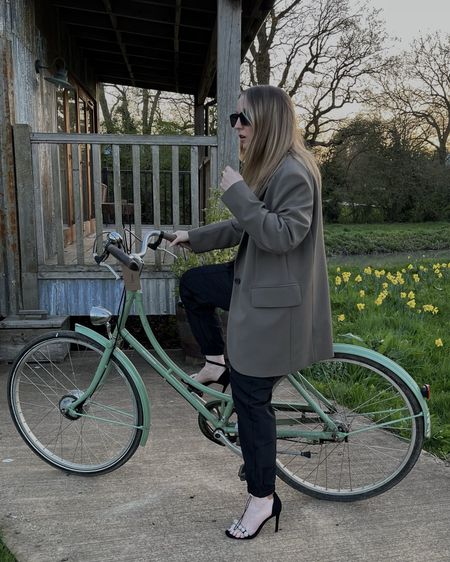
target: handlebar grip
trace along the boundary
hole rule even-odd
[[[170,233],[163,231],[161,231],[162,238],[170,242],[174,241],[176,237],[175,233]],[[186,249],[192,251],[191,247],[190,242],[184,242],[179,244],[181,247]]]
[[[176,235],[173,233],[169,233],[164,231],[163,233],[162,231],[162,237],[166,240],[167,240],[171,242],[176,238]]]
[[[134,258],[125,253],[125,252],[113,244],[109,243],[105,248],[108,252],[114,256],[114,257],[128,268],[133,271],[138,271],[140,268],[140,263]]]

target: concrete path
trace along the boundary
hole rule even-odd
[[[106,476],[86,478],[66,474],[51,467],[35,456],[20,438],[10,420],[6,398],[7,365],[0,365],[0,528],[6,543],[20,562],[109,562],[188,561],[229,562],[238,561],[379,562],[383,561],[414,562],[450,561],[450,467],[424,453],[410,475],[395,488],[381,496],[362,502],[346,504],[319,501],[296,492],[280,481],[277,488],[283,504],[279,533],[273,534],[274,524],[270,521],[256,540],[244,542],[232,541],[224,536],[224,530],[233,518],[240,514],[246,498],[245,485],[236,477],[241,460],[231,452],[208,441],[197,429],[196,412],[154,373],[147,368],[144,376],[153,404],[153,426],[149,442],[124,467]]]

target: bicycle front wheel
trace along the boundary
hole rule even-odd
[[[53,466],[71,473],[91,475],[109,472],[124,464],[134,453],[138,447],[142,432],[143,411],[139,394],[132,378],[125,368],[112,358],[102,381],[86,402],[78,408],[75,416],[67,414],[67,406],[80,397],[89,386],[105,349],[95,341],[74,332],[65,331],[52,333],[33,341],[17,358],[11,370],[8,386],[8,401],[12,418],[20,434],[28,445],[39,457]]]
[[[424,422],[417,399],[405,383],[390,369],[374,361],[347,353],[336,353],[333,359],[317,363],[303,370],[294,377],[294,382],[286,378],[274,389],[273,406],[276,413],[278,433],[277,444],[277,472],[280,478],[297,490],[320,499],[339,501],[351,501],[363,499],[382,493],[397,484],[413,467],[420,454],[424,437]],[[314,432],[322,432],[330,429],[303,397],[301,391],[306,392],[347,437],[335,440],[314,437]],[[296,429],[305,432],[305,437],[282,436],[283,428]]]

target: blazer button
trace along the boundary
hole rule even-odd
[[[241,279],[239,278],[235,278],[234,280],[235,284],[239,285],[241,283]]]

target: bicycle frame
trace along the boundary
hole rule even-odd
[[[150,404],[145,385],[138,371],[130,360],[116,344],[120,341],[125,341],[135,351],[155,370],[201,415],[223,436],[222,442],[238,453],[239,449],[226,439],[227,435],[236,434],[237,430],[235,423],[230,424],[229,419],[233,412],[233,401],[231,395],[207,387],[194,380],[170,358],[158,342],[148,322],[144,309],[139,273],[123,266],[123,275],[126,291],[125,302],[114,332],[109,339],[87,327],[77,324],[74,330],[101,344],[104,349],[104,353],[90,384],[81,397],[72,403],[69,409],[75,414],[75,410],[91,396],[108,371],[108,365],[113,357],[128,370],[136,386],[143,406],[143,418],[141,445],[145,445],[150,428]],[[333,419],[320,406],[318,401],[324,404],[332,412],[334,407],[299,373],[288,375],[288,379],[305,401],[305,404],[289,404],[289,408],[303,412],[315,413],[324,423],[325,431],[309,431],[291,428],[292,420],[277,420],[277,436],[290,438],[297,437],[315,440],[342,440],[349,434],[341,431]],[[396,364],[382,355],[369,349],[347,344],[334,344],[334,351],[352,353],[374,361],[393,370],[414,393],[422,410],[420,414],[424,417],[425,434],[428,438],[430,432],[430,417],[429,410],[418,386],[409,374]],[[155,354],[150,353],[125,327],[133,305]],[[199,395],[189,391],[187,385],[206,393],[221,403],[219,418],[209,410]]]
[[[233,401],[231,395],[207,387],[195,381],[170,358],[158,342],[148,322],[143,306],[142,290],[127,290],[124,308],[114,332],[110,339],[106,338],[89,328],[78,324],[75,327],[75,331],[82,334],[99,343],[106,350],[99,364],[89,387],[85,390],[84,394],[71,404],[70,410],[75,412],[76,408],[90,397],[106,375],[109,362],[113,356],[126,367],[133,379],[139,392],[144,409],[144,422],[141,428],[143,432],[140,444],[144,446],[147,440],[150,427],[150,411],[148,395],[144,384],[140,375],[128,357],[114,343],[118,336],[126,342],[196,410],[210,422],[217,430],[221,430],[225,435],[236,434],[236,424],[230,424],[229,419],[233,411]],[[302,385],[297,384],[292,374],[291,380],[305,400],[309,412],[314,412],[323,420],[328,431],[303,431],[277,425],[277,437],[302,437],[308,439],[329,439],[344,438],[346,434],[338,431],[336,424],[320,407]],[[139,317],[149,342],[155,351],[154,356],[124,327],[133,305]],[[222,402],[220,419],[208,409],[200,396],[188,390],[187,384],[209,394],[212,398]]]

